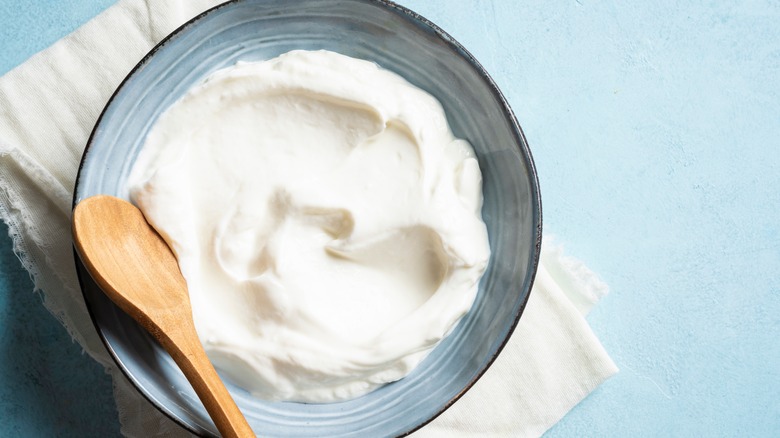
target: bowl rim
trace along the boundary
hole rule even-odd
[[[347,0],[353,2],[374,5],[395,13],[402,19],[419,28],[432,31],[443,42],[470,64],[475,71],[485,82],[500,105],[502,111],[509,122],[512,133],[515,138],[515,144],[526,159],[528,167],[532,208],[532,218],[535,223],[534,229],[533,250],[529,268],[530,280],[528,284],[528,292],[518,308],[508,332],[498,347],[468,383],[429,418],[398,436],[408,436],[431,422],[448,409],[476,384],[491,366],[507,344],[517,326],[530,297],[539,264],[542,239],[542,203],[537,171],[526,137],[505,97],[487,71],[465,47],[436,24],[419,14],[390,0]],[[90,147],[107,111],[111,106],[115,98],[133,76],[150,61],[155,54],[172,39],[207,16],[229,5],[257,0],[227,0],[200,13],[185,22],[163,38],[134,66],[122,80],[109,98],[96,121],[85,146],[78,168],[73,192],[72,209],[76,207],[81,176]],[[175,415],[151,397],[136,378],[130,374],[126,366],[109,342],[97,320],[91,304],[85,293],[84,275],[88,275],[74,246],[73,250],[75,267],[80,289],[91,320],[103,344],[120,371],[143,397],[160,412],[190,433],[201,436],[201,432]]]

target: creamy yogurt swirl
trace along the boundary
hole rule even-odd
[[[266,62],[241,63],[215,73],[171,106],[152,127],[129,178],[128,187],[131,197],[174,250],[189,288],[197,332],[208,354],[222,374],[260,397],[271,400],[326,402],[354,398],[407,375],[451,330],[472,305],[490,255],[486,229],[481,217],[481,174],[470,144],[453,136],[439,101],[397,75],[368,62],[327,51],[293,51]]]

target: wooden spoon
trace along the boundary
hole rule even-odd
[[[108,297],[142,326],[165,348],[184,373],[207,410],[219,431],[225,437],[254,437],[254,433],[231,397],[208,358],[196,334],[187,287],[175,257],[165,242],[147,222],[140,210],[128,202],[114,197],[101,195],[85,199],[76,206],[73,213],[73,232],[76,249],[89,272]]]

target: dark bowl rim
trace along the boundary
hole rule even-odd
[[[433,421],[464,395],[487,371],[507,344],[524,311],[534,284],[539,262],[542,238],[542,212],[541,195],[536,167],[526,138],[511,107],[491,76],[469,51],[454,38],[433,22],[413,11],[390,0],[348,0],[353,2],[377,5],[397,14],[418,27],[427,28],[435,33],[437,37],[465,59],[484,80],[502,107],[502,111],[509,121],[515,138],[515,143],[526,158],[530,177],[532,199],[535,238],[529,275],[528,292],[520,306],[506,335],[496,351],[460,392],[453,397],[428,419],[398,436],[408,436]],[[120,83],[107,101],[96,122],[86,144],[79,164],[73,192],[72,209],[76,208],[80,180],[87,155],[106,112],[125,85],[155,54],[173,38],[205,17],[228,5],[253,0],[228,0],[204,11],[185,22],[161,40],[134,66]],[[83,274],[88,275],[74,246],[73,251],[78,282],[91,320],[102,342],[119,369],[140,394],[164,415],[188,431],[198,436],[206,436],[170,412],[153,399],[130,373],[124,363],[110,344],[97,320],[91,304],[86,295]]]

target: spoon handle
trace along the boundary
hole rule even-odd
[[[191,319],[187,319],[179,324],[175,329],[156,334],[158,339],[180,368],[192,386],[223,437],[238,438],[255,437],[254,433],[227,390],[206,354],[200,342]]]

